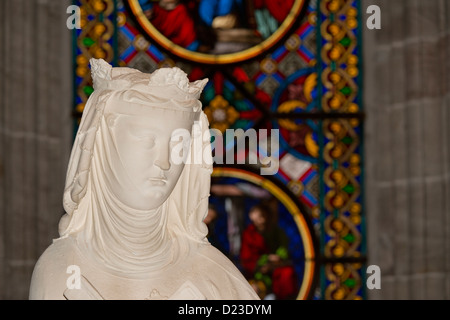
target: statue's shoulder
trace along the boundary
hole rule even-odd
[[[73,242],[68,238],[55,239],[52,244],[48,247],[40,257],[37,262],[36,267],[44,268],[55,272],[56,271],[64,269],[63,271],[66,272],[68,260],[70,260],[75,255]]]
[[[63,293],[66,288],[67,279],[70,275],[70,266],[73,265],[75,260],[73,246],[70,240],[66,239],[56,239],[43,253],[38,260],[34,268],[31,282],[29,299],[64,299]]]
[[[200,247],[196,257],[197,261],[202,267],[203,273],[210,284],[211,292],[215,292],[216,299],[224,299],[239,300],[243,299],[248,300],[259,299],[259,298],[237,267],[225,255],[212,245],[208,244]]]
[[[231,269],[233,272],[237,270],[235,266],[228,257],[225,256],[222,252],[212,245],[208,243],[209,244],[203,244],[199,246],[198,255],[202,259],[204,264],[211,268],[227,269],[227,270]]]

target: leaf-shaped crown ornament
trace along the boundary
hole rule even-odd
[[[94,85],[94,89],[104,89],[104,88],[125,90],[131,87],[136,88],[136,83],[147,80],[147,88],[156,87],[166,87],[175,86],[181,92],[185,94],[191,99],[198,99],[200,95],[207,83],[208,79],[199,80],[194,82],[190,82],[186,73],[178,67],[166,68],[162,68],[158,69],[151,74],[142,73],[137,70],[129,68],[114,68],[103,59],[95,59],[90,59],[91,73]],[[139,89],[143,89],[139,85]]]
[[[90,60],[91,70],[91,74],[94,84],[94,88],[96,88],[101,87],[105,80],[108,81],[112,80],[112,66],[102,59],[97,59],[91,58]]]

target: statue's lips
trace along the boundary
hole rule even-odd
[[[165,185],[167,182],[167,180],[166,179],[158,178],[149,178],[148,180],[154,185],[161,186]]]

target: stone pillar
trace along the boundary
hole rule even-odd
[[[73,136],[73,127],[71,115],[72,97],[72,77],[71,32],[66,28],[67,7],[71,4],[71,0],[1,0],[0,5],[0,299],[27,299],[32,270],[38,257],[57,235],[57,224],[63,211],[62,200],[66,169]]]
[[[362,0],[363,17],[369,17],[364,12],[369,5],[375,4],[381,7],[382,30],[368,30],[364,25],[364,103],[367,116],[365,137],[366,193],[366,204],[369,263],[381,266],[382,278],[381,290],[367,291],[370,299],[450,299],[450,291],[450,93],[450,2],[443,0]]]

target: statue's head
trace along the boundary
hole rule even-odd
[[[156,209],[167,203],[170,196],[182,202],[183,193],[187,194],[187,189],[194,189],[187,185],[174,196],[173,192],[182,177],[186,161],[175,161],[174,152],[178,153],[183,150],[181,157],[187,157],[191,148],[192,139],[180,139],[180,132],[191,133],[194,123],[203,123],[204,129],[208,129],[205,116],[202,111],[199,97],[207,81],[203,80],[190,83],[185,73],[177,68],[162,68],[149,75],[130,68],[113,68],[103,60],[91,59],[91,65],[95,91],[89,99],[84,112],[73,148],[67,175],[64,203],[67,214],[60,224],[60,233],[64,235],[81,227],[70,225],[83,199],[89,193],[97,193],[94,198],[99,199],[98,193],[107,192],[111,199],[132,210],[143,211]],[[192,182],[200,183],[191,175]],[[199,203],[200,198],[193,201]],[[185,204],[186,211],[189,205]]]
[[[179,179],[186,161],[173,161],[174,157],[173,153],[180,149],[178,145],[191,142],[187,139],[176,139],[178,131],[191,133],[194,122],[200,116],[196,112],[145,106],[131,103],[124,106],[113,102],[105,113],[105,118],[108,130],[109,140],[113,143],[114,147],[108,150],[112,167],[107,176],[108,184],[114,194],[126,205],[137,209],[144,210],[157,208],[163,204],[171,193]],[[189,148],[181,148],[185,150]]]

